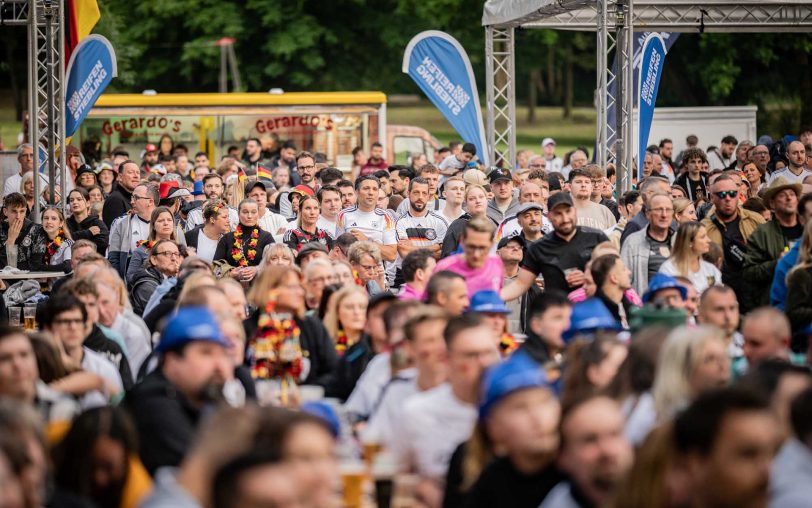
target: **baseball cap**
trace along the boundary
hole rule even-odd
[[[181,188],[177,187],[169,190],[168,194],[167,194],[166,198],[161,198],[166,200],[172,199],[191,196],[191,193],[185,188]]]
[[[158,151],[158,149],[156,145],[151,143],[148,143],[145,147],[145,152],[149,153],[150,152],[154,152]]]
[[[485,372],[481,385],[481,391],[479,407],[479,420],[487,419],[491,410],[501,401],[510,395],[522,390],[537,388],[552,389],[543,369],[522,350],[517,350],[505,361],[495,365]]]
[[[155,165],[150,167],[150,171],[153,173],[156,173],[161,175],[165,175],[167,172],[166,168],[162,165],[161,164],[157,164]]]
[[[340,420],[334,408],[327,403],[322,401],[310,401],[301,405],[301,411],[321,419],[329,429],[334,438],[338,439],[341,434],[341,425]]]
[[[160,353],[177,348],[191,342],[200,341],[212,342],[227,348],[231,346],[225,338],[215,317],[207,307],[198,306],[181,308],[169,321],[162,332],[160,341],[154,350]]]
[[[315,252],[321,252],[328,253],[328,249],[324,244],[317,242],[307,242],[296,255],[295,263],[298,265],[301,263],[302,259]]]
[[[561,190],[561,180],[560,180],[555,176],[548,176],[547,180],[549,185],[549,188],[551,191],[556,190]]]
[[[301,196],[314,196],[314,191],[310,186],[300,184],[294,187],[288,194],[288,199],[292,201],[292,195],[295,193]]]
[[[544,209],[540,204],[533,202],[528,202],[520,205],[520,206],[516,213],[517,216],[531,210],[537,210],[543,213]]]
[[[484,185],[488,183],[488,179],[484,173],[478,169],[467,169],[463,174],[463,179],[466,185]]]
[[[512,312],[506,305],[497,292],[493,290],[482,290],[473,294],[470,301],[468,312],[475,312],[494,313],[509,314]]]
[[[519,243],[522,248],[524,248],[526,243],[523,237],[517,234],[515,235],[501,238],[498,243],[497,250],[501,249],[507,246],[511,242],[515,242]]]
[[[495,167],[490,172],[488,175],[489,182],[492,184],[498,181],[512,181],[511,174],[508,169]]]
[[[550,196],[547,203],[548,211],[551,212],[556,207],[560,205],[574,206],[571,195],[565,192],[559,192]]]
[[[159,187],[159,194],[161,199],[167,199],[172,188],[179,188],[179,182],[175,181],[169,181],[165,182],[160,182]]]
[[[86,173],[90,173],[96,176],[96,173],[90,165],[86,164],[82,164],[76,171],[76,178],[78,179],[82,174]]]
[[[266,184],[261,181],[257,180],[253,180],[246,183],[244,188],[244,192],[246,196],[256,187],[261,187],[263,191],[267,191]]]
[[[117,175],[117,171],[116,171],[111,163],[107,161],[102,161],[96,168],[96,173],[97,175],[101,174],[102,171],[107,170],[111,171],[112,172]]]
[[[553,138],[547,137],[542,140],[541,145],[542,148],[548,145],[553,144],[551,145],[556,145],[556,143]]]

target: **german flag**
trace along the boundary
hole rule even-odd
[[[257,178],[261,180],[263,179],[267,180],[271,180],[272,178],[272,174],[271,170],[263,166],[259,165],[257,167]]]
[[[100,18],[100,12],[97,0],[66,0],[65,5],[66,24],[65,59],[65,65],[67,65],[71,55],[76,47],[82,39],[89,35]]]
[[[242,183],[246,180],[247,176],[242,166],[239,166],[238,173],[237,172],[239,182]]]

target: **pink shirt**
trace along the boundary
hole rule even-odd
[[[398,295],[398,299],[403,300],[415,300],[422,301],[425,293],[420,293],[407,283],[402,286],[401,292]]]
[[[504,267],[500,258],[496,255],[489,255],[484,265],[477,269],[470,268],[465,261],[464,254],[456,254],[440,260],[436,265],[434,273],[444,270],[451,271],[457,273],[465,278],[467,286],[469,298],[479,291],[484,290],[494,290],[499,292],[503,286],[504,272]]]

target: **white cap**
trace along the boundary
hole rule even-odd
[[[553,138],[547,137],[542,140],[541,145],[542,148],[550,144],[554,145],[556,144]]]

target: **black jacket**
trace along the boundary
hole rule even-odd
[[[468,213],[463,214],[463,215],[451,222],[444,238],[440,258],[444,258],[452,254],[454,254],[459,247],[459,243],[463,232],[468,221],[470,221],[471,217]],[[495,222],[491,217],[486,215],[498,228],[499,223]]]
[[[325,393],[327,397],[334,397],[344,401],[350,396],[358,380],[369,362],[375,355],[370,339],[365,334],[359,341],[346,350],[343,356],[337,360],[338,362]]]
[[[140,456],[144,465],[152,476],[160,466],[178,466],[189,448],[201,417],[201,409],[193,406],[190,401],[169,382],[159,368],[149,374],[129,391],[125,397],[124,404],[130,412],[135,422],[140,444]]]
[[[258,242],[256,249],[256,254],[253,260],[249,260],[247,256],[248,246],[248,232],[246,231],[243,241],[243,254],[248,262],[248,266],[257,266],[261,263],[263,250],[267,246],[275,242],[272,234],[258,228],[259,233]],[[231,254],[231,250],[234,244],[234,232],[229,232],[221,237],[217,245],[214,256],[214,261],[225,260],[230,266],[238,266],[237,262],[235,262]]]
[[[114,220],[128,212],[132,207],[131,201],[132,197],[132,193],[124,189],[117,184],[116,187],[105,200],[102,212],[102,219],[105,225],[109,228]]]
[[[94,215],[89,215],[79,224],[74,217],[70,216],[66,221],[66,223],[74,240],[84,239],[93,241],[96,246],[97,251],[100,255],[105,256],[107,250],[109,239],[109,229],[104,222]],[[88,229],[93,226],[97,226],[100,230],[100,234],[94,236]]]
[[[47,251],[47,246],[50,242],[47,235],[41,226],[25,219],[19,235],[15,243],[18,249],[17,260],[17,268],[21,270],[40,271],[46,270],[45,259],[45,255]],[[0,270],[8,265],[5,243],[8,237],[9,225],[7,221],[3,220],[0,224]]]
[[[187,247],[191,247],[197,249],[198,239],[204,226],[203,225],[199,225],[188,231],[185,234],[186,243]]]
[[[303,353],[310,363],[310,369],[307,377],[301,384],[314,384],[328,388],[331,381],[338,362],[334,344],[322,322],[313,317],[307,316],[294,319],[300,328],[300,342]],[[257,324],[260,311],[256,310],[244,322],[247,340],[246,346],[247,348],[257,330]]]
[[[163,277],[153,266],[140,269],[133,278],[130,289],[130,297],[134,312],[140,317],[143,313],[144,309],[152,294],[158,286],[164,280]]]
[[[100,354],[117,368],[122,379],[123,386],[125,390],[129,390],[133,385],[133,377],[127,357],[119,344],[108,338],[98,326],[94,324],[90,333],[84,340],[83,345],[93,351]]]

